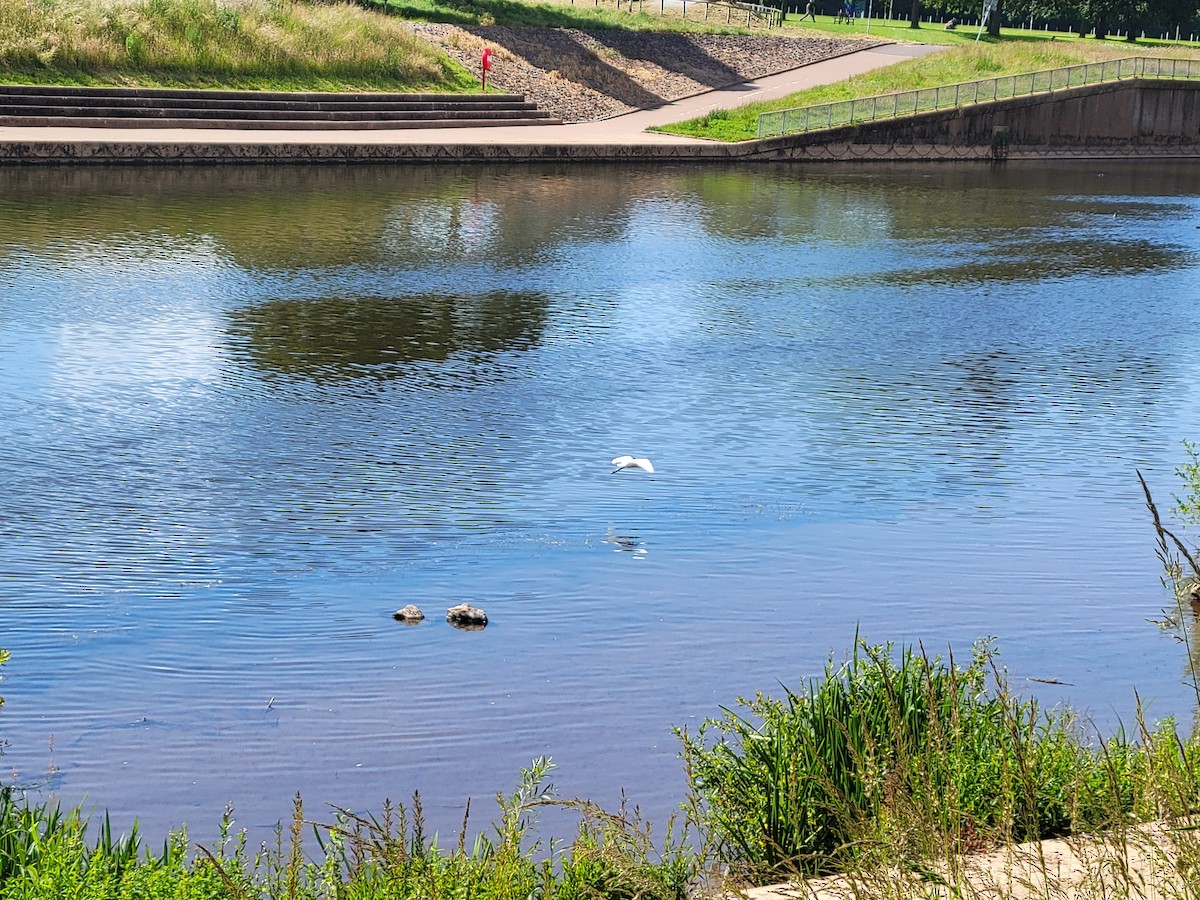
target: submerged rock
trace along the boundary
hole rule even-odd
[[[447,610],[446,617],[448,622],[454,626],[466,630],[479,630],[488,624],[488,617],[483,610],[464,602]]]
[[[415,624],[425,618],[424,613],[415,604],[409,604],[404,607],[396,611],[392,616],[397,620],[409,624]]]

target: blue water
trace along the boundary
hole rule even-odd
[[[743,695],[799,685],[855,639],[921,641],[934,652],[994,635],[1017,689],[1090,712],[1101,732],[1132,719],[1135,686],[1154,715],[1192,716],[1181,648],[1150,621],[1167,603],[1135,468],[1169,509],[1185,440],[1200,438],[1195,337],[1200,327],[1200,171],[1193,164],[1081,163],[1066,165],[609,169],[215,168],[0,171],[0,644],[14,652],[1,683],[5,774],[155,831],[188,822],[195,837],[212,836],[226,802],[255,834],[288,815],[297,790],[318,818],[326,803],[367,811],[419,789],[434,827],[456,834],[467,795],[479,820],[534,755],[553,755],[560,792],[615,805],[622,790],[660,823],[684,796],[674,726],[692,725]],[[444,609],[465,599],[489,612],[486,631],[462,633],[444,623]],[[657,472],[611,474],[609,458],[626,453],[651,457]],[[390,613],[414,601],[427,621],[405,628]]]

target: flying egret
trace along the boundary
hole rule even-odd
[[[615,474],[624,469],[641,469],[649,473],[654,473],[654,469],[650,460],[646,458],[637,458],[627,455],[623,455],[613,459],[611,464],[616,467],[611,474]]]

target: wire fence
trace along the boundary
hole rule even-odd
[[[1046,93],[1093,84],[1136,78],[1200,79],[1200,61],[1181,59],[1127,57],[1119,59],[889,94],[763,113],[758,116],[758,138],[801,133],[998,100]]]

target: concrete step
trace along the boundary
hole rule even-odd
[[[442,94],[298,93],[235,91],[197,91],[162,89],[0,86],[0,125],[66,125],[90,127],[153,127],[341,129],[357,128],[452,127],[522,124],[562,124],[519,95],[506,94],[470,95]]]
[[[498,93],[480,94],[357,92],[289,92],[213,89],[171,89],[128,87],[99,87],[24,85],[0,85],[0,93],[16,95],[44,95],[118,97],[143,97],[165,99],[194,99],[220,101],[227,100],[325,102],[398,101],[438,102],[443,101],[508,102],[524,100],[523,95]]]
[[[397,119],[370,121],[341,121],[292,119],[288,120],[160,118],[37,116],[0,116],[0,127],[62,127],[156,129],[162,128],[319,131],[324,130],[370,130],[487,127],[539,125],[562,125],[562,120],[550,117],[501,119],[495,118],[472,118]]]
[[[331,112],[369,111],[404,112],[439,110],[468,110],[484,112],[499,110],[536,110],[536,104],[516,98],[502,102],[456,101],[413,101],[312,102],[231,100],[213,101],[185,98],[180,99],[133,97],[128,98],[84,97],[73,95],[7,95],[0,89],[0,107],[38,107],[43,106],[85,108],[89,107],[131,109],[225,110],[302,111],[316,110]]]
[[[500,108],[489,110],[450,107],[439,109],[387,110],[329,110],[307,109],[289,110],[267,109],[192,109],[173,107],[126,107],[53,105],[19,106],[0,103],[0,117],[132,118],[153,120],[160,119],[228,119],[233,118],[266,121],[355,122],[380,121],[419,121],[435,119],[492,118],[503,120],[526,118],[548,118],[534,107],[516,108]]]

